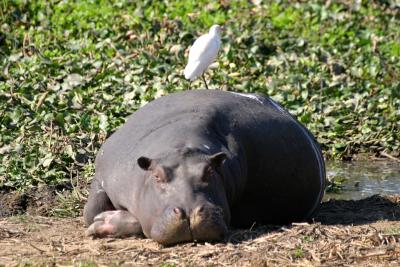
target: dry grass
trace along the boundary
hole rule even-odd
[[[383,266],[400,264],[400,197],[385,197],[375,196],[370,198],[357,201],[331,201],[323,204],[322,210],[314,223],[300,223],[287,226],[258,226],[245,230],[233,230],[223,243],[189,243],[168,247],[163,247],[148,239],[139,238],[113,239],[91,239],[83,236],[84,226],[81,218],[71,219],[62,219],[34,216],[19,216],[0,219],[0,265],[54,265],[99,266],[103,265],[148,266],[287,266]]]

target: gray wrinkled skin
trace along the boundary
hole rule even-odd
[[[309,219],[318,208],[323,195],[325,176],[324,162],[318,145],[308,130],[276,103],[262,95],[242,94],[210,90],[198,90],[173,94],[151,102],[132,115],[123,126],[107,139],[96,159],[96,171],[88,201],[84,210],[85,221],[88,226],[87,235],[96,236],[122,236],[142,234],[162,244],[168,245],[186,241],[217,240],[223,239],[230,226],[246,227],[254,223],[281,223]]]

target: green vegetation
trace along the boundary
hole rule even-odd
[[[304,257],[303,249],[301,247],[297,247],[294,253],[294,255],[296,258],[300,258]]]
[[[333,176],[335,177],[330,177],[330,178],[327,182],[326,189],[324,190],[328,193],[340,193],[343,189],[344,185],[343,187],[344,182],[348,180],[348,177],[338,176]]]
[[[160,267],[174,267],[177,265],[173,263],[164,262],[166,263],[161,264]]]
[[[363,1],[359,5],[349,1],[268,1],[260,5],[247,1],[113,1],[91,0],[80,1],[34,0],[1,0],[0,8],[0,188],[23,189],[40,183],[65,186],[69,188],[83,188],[92,176],[94,157],[101,143],[137,109],[152,99],[172,92],[185,90],[189,84],[182,77],[182,71],[186,63],[185,49],[214,23],[224,24],[227,30],[223,38],[223,48],[218,59],[219,67],[208,72],[211,87],[243,92],[262,92],[272,97],[288,109],[315,134],[327,158],[349,158],[356,153],[370,153],[379,155],[380,151],[396,156],[400,148],[400,11],[398,1]],[[193,86],[202,87],[200,79]]]

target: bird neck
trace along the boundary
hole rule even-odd
[[[216,37],[219,39],[220,39],[220,34],[218,32],[214,31],[213,31],[209,33],[210,37],[213,37],[211,38]]]

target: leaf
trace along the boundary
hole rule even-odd
[[[83,82],[83,78],[80,74],[74,73],[70,74],[63,80],[62,86],[63,90],[70,90],[82,84]]]
[[[50,153],[46,155],[45,158],[44,157],[41,161],[41,165],[45,168],[49,167],[53,161],[54,159],[53,155]]]
[[[99,115],[100,121],[100,122],[99,126],[101,130],[105,133],[107,133],[107,129],[109,125],[107,116],[105,114],[101,114]]]

